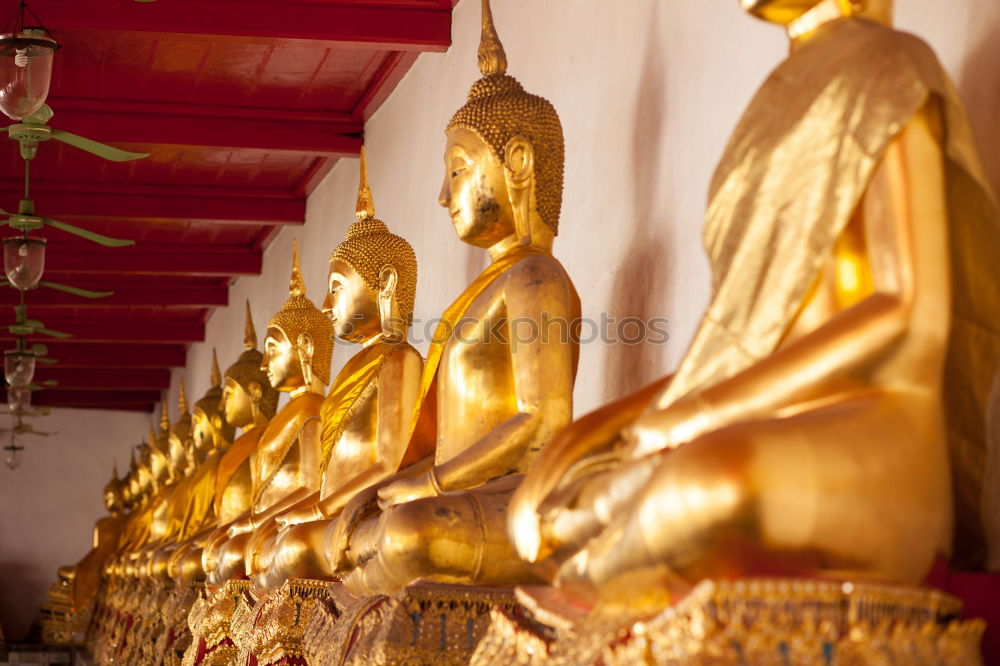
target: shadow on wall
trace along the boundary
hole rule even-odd
[[[653,2],[648,20],[649,31],[641,78],[632,135],[633,205],[639,217],[624,261],[616,271],[611,301],[619,318],[637,317],[644,321],[664,315],[663,304],[670,305],[674,291],[682,285],[665,284],[668,265],[672,258],[668,251],[672,224],[657,217],[657,193],[660,187],[664,126],[665,73],[663,59],[663,39],[659,32],[659,2]],[[649,343],[625,344],[619,342],[608,347],[604,365],[604,402],[616,400],[650,382],[665,373],[663,347]]]
[[[0,625],[2,625],[5,639],[8,643],[24,642],[28,640],[30,627],[39,617],[40,605],[43,601],[34,596],[39,589],[45,589],[43,582],[35,579],[34,574],[38,573],[35,567],[29,563],[19,562],[0,562]]]
[[[1000,108],[1000,69],[996,66],[1000,61],[1000,41],[996,37],[1000,32],[1000,15],[989,28],[980,32],[983,37],[966,55],[957,86],[967,111],[977,142],[980,157],[995,194],[1000,193],[1000,118],[997,113]]]

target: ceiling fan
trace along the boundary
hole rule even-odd
[[[30,423],[23,422],[23,415],[19,413],[12,414],[15,422],[13,427],[0,429],[0,433],[10,433],[14,435],[26,435],[49,436],[58,434],[58,431],[50,432],[44,432],[36,430]]]
[[[54,115],[54,111],[47,104],[43,104],[39,109],[19,122],[6,127],[9,137],[19,143],[21,156],[26,160],[31,160],[36,156],[39,143],[49,140],[55,140],[85,151],[110,161],[123,162],[145,158],[150,154],[125,151],[60,129],[50,127],[48,123]]]
[[[16,315],[16,322],[8,327],[9,332],[14,336],[27,336],[35,334],[40,334],[59,339],[65,339],[75,337],[71,334],[65,333],[45,328],[43,322],[27,318],[27,306],[22,301],[22,304],[14,307]]]

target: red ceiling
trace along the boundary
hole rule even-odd
[[[185,364],[185,345],[203,340],[205,319],[212,308],[227,304],[232,278],[260,273],[262,250],[278,227],[304,223],[305,199],[339,157],[355,155],[361,146],[364,122],[392,90],[422,51],[443,52],[450,44],[452,0],[159,0],[139,3],[132,0],[29,0],[29,5],[63,45],[56,57],[49,103],[56,113],[49,125],[151,156],[132,163],[112,163],[52,141],[41,145],[32,166],[32,193],[39,213],[109,235],[135,239],[137,246],[110,250],[55,230],[37,232],[49,239],[45,279],[91,289],[116,291],[113,297],[94,301],[42,288],[26,294],[30,315],[50,328],[74,334],[70,341],[35,336],[60,363],[38,369],[38,380],[56,379],[60,387],[36,393],[33,403],[43,405],[150,410],[169,383],[169,368]],[[15,210],[21,192],[24,166],[14,142],[0,145],[0,209]],[[0,289],[0,325],[12,324],[16,290]],[[15,0],[1,0],[0,15],[15,12]],[[0,336],[9,349],[12,339],[3,327]]]

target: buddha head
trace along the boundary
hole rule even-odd
[[[119,479],[116,465],[113,465],[113,472],[112,477],[105,486],[103,492],[104,502],[108,512],[114,514],[122,511],[124,499],[123,500],[124,487],[122,481]]]
[[[889,25],[891,21],[894,0],[740,0],[741,7],[751,15],[782,26],[789,26],[810,12],[820,12],[834,16],[838,14],[844,16],[861,16]]]
[[[348,230],[346,239],[331,254],[327,294],[322,311],[329,316],[336,336],[350,342],[365,342],[380,334],[388,341],[403,341],[412,318],[416,288],[417,264],[413,249],[405,239],[391,233],[383,222],[375,218],[373,200],[367,181],[365,150],[362,146],[359,191],[356,212],[357,221]]]
[[[174,480],[190,474],[195,466],[193,441],[192,436],[192,419],[189,411],[183,377],[179,382],[179,390],[178,399],[179,415],[178,419],[169,429],[168,437],[169,445],[169,453]]]
[[[237,360],[225,372],[220,408],[227,423],[235,427],[245,428],[266,423],[275,414],[278,400],[278,392],[271,386],[267,373],[261,368],[263,356],[257,349],[257,339],[249,303],[247,300],[245,314],[244,351]]]
[[[266,372],[272,387],[280,391],[293,391],[304,387],[317,390],[329,382],[331,361],[333,349],[333,328],[330,321],[306,296],[306,287],[301,275],[296,242],[293,248],[293,262],[289,297],[278,312],[269,320],[260,368]]]
[[[516,79],[506,74],[506,55],[496,33],[488,0],[483,0],[482,36],[478,56],[482,77],[470,89],[466,104],[455,113],[446,130],[445,177],[438,202],[448,209],[457,233],[463,241],[481,247],[490,247],[513,236],[522,244],[549,249],[558,228],[563,188],[564,144],[561,123],[553,106],[541,97],[527,93]]]
[[[222,388],[222,382],[216,353],[213,348],[211,375],[211,385],[202,398],[195,403],[191,418],[191,426],[194,449],[199,459],[203,460],[206,455],[215,448],[224,448],[232,441],[234,433],[234,427],[226,421],[225,416],[221,408]]]

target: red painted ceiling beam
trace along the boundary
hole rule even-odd
[[[268,195],[266,190],[132,185],[103,183],[97,184],[38,182],[32,181],[32,192],[37,214],[54,218],[85,218],[147,220],[182,220],[262,225],[279,224],[299,225],[305,222],[305,201],[302,197],[283,193]],[[23,181],[4,180],[0,182],[0,205],[8,211],[23,195]]]
[[[92,280],[86,282],[74,279],[75,275],[65,277],[66,284],[99,291],[114,290],[113,295],[102,299],[90,299],[47,288],[32,290],[26,298],[30,306],[88,308],[128,307],[165,307],[202,308],[228,305],[228,288],[224,286],[166,289],[135,289],[128,286],[129,278],[120,274],[101,285]],[[13,306],[20,302],[17,290],[0,288],[0,307]],[[59,277],[59,272],[49,270],[46,278]]]
[[[104,409],[124,409],[136,411],[151,411],[153,407],[160,399],[160,392],[153,390],[137,391],[107,391],[91,389],[78,390],[66,389],[47,389],[35,392],[32,396],[32,406],[41,406]],[[49,431],[44,425],[44,420],[35,421],[36,429],[45,432]],[[0,401],[7,403],[6,390],[0,390]],[[41,439],[25,437],[23,442],[34,443]]]
[[[119,248],[108,248],[94,244],[69,244],[53,242],[46,250],[46,278],[59,282],[55,277],[64,277],[68,280],[71,276],[83,274],[98,274],[119,275],[117,284],[127,288],[127,284],[121,279],[120,274],[153,275],[212,276],[260,275],[262,263],[262,253],[258,250],[236,246],[213,246],[148,245],[142,244]]]
[[[159,369],[81,368],[59,368],[47,366],[36,370],[35,383],[50,380],[57,380],[59,389],[92,389],[109,390],[118,389],[141,390],[162,390],[170,387],[170,370],[163,368]]]
[[[40,342],[48,348],[46,358],[57,360],[57,364],[52,364],[51,368],[60,370],[67,368],[154,368],[185,367],[187,362],[187,350],[183,344],[150,344],[90,343],[58,340],[35,336],[34,342]],[[39,364],[39,368],[49,368],[49,365]]]
[[[181,343],[202,342],[204,338],[204,324],[200,321],[171,320],[107,319],[88,319],[78,318],[58,319],[47,317],[42,321],[48,329],[71,334],[73,342],[123,342],[146,343]],[[9,340],[13,339],[7,327],[13,323],[13,313],[0,311],[0,340]],[[46,343],[54,338],[40,334],[29,336],[32,343]]]
[[[101,141],[127,144],[131,146],[166,145],[223,150],[255,150],[322,157],[356,156],[361,151],[363,123],[350,120],[334,122],[228,117],[200,117],[172,114],[166,109],[143,113],[119,110],[116,102],[104,102],[106,108],[87,110],[60,107],[54,125],[61,129]]]
[[[200,0],[173,0],[169,2],[139,3],[129,0],[105,0],[101,2],[60,2],[56,0],[34,0],[31,6],[55,32],[90,30],[109,36],[116,31],[182,35],[201,40],[256,42],[315,43],[338,48],[369,48],[445,52],[451,44],[451,11],[444,9],[349,6],[330,3],[275,3],[265,0],[242,0],[238,3]]]

